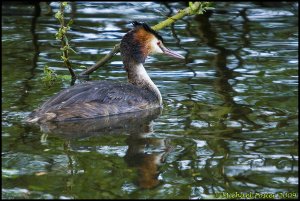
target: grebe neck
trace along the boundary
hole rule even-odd
[[[140,64],[131,64],[129,67],[128,64],[125,68],[127,72],[128,76],[128,82],[133,84],[134,85],[138,86],[153,92],[157,97],[160,105],[162,105],[162,97],[160,91],[151,79],[147,73],[142,63],[138,63]]]

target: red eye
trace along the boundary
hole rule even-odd
[[[160,45],[160,41],[159,42],[158,40],[157,45]]]

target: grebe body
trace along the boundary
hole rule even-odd
[[[184,57],[166,48],[163,44],[163,40],[161,36],[144,23],[135,22],[133,22],[134,28],[123,36],[121,43],[120,50],[124,66],[128,76],[128,83],[124,83],[107,81],[91,81],[84,83],[75,85],[63,90],[52,97],[29,115],[27,122],[65,121],[67,120],[93,118],[103,116],[113,115],[139,111],[153,108],[162,107],[162,97],[160,92],[147,73],[143,65],[148,55],[154,53],[163,53],[177,58],[184,59]]]

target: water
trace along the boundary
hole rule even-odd
[[[200,15],[188,17],[160,31],[168,47],[186,56],[186,63],[159,55],[148,58],[146,68],[150,76],[159,88],[164,99],[164,109],[154,114],[144,114],[122,117],[62,125],[29,126],[23,123],[24,118],[34,109],[53,94],[70,85],[68,80],[50,87],[42,82],[43,69],[46,64],[60,75],[69,75],[60,60],[59,45],[54,36],[59,25],[53,15],[48,15],[48,6],[41,3],[41,16],[34,16],[34,7],[26,4],[2,5],[2,198],[186,198],[206,198],[243,196],[275,196],[279,198],[298,198],[298,3],[288,3],[278,6],[249,3],[216,3],[214,12],[209,18]],[[130,20],[141,20],[153,25],[165,19],[165,15],[172,14],[186,5],[175,3],[164,4],[143,2],[129,3],[77,2],[72,4],[67,15],[72,16],[75,22],[69,33],[71,44],[78,53],[69,55],[77,73],[83,70],[77,67],[81,65],[89,67],[110,51],[113,47],[131,27]],[[93,73],[92,79],[127,81],[119,53],[105,66]],[[58,8],[58,3],[50,3],[51,7],[55,13]]]

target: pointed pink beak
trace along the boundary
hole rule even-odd
[[[185,59],[185,57],[167,48],[161,43],[159,46],[163,52],[165,54],[175,58],[181,59]]]

